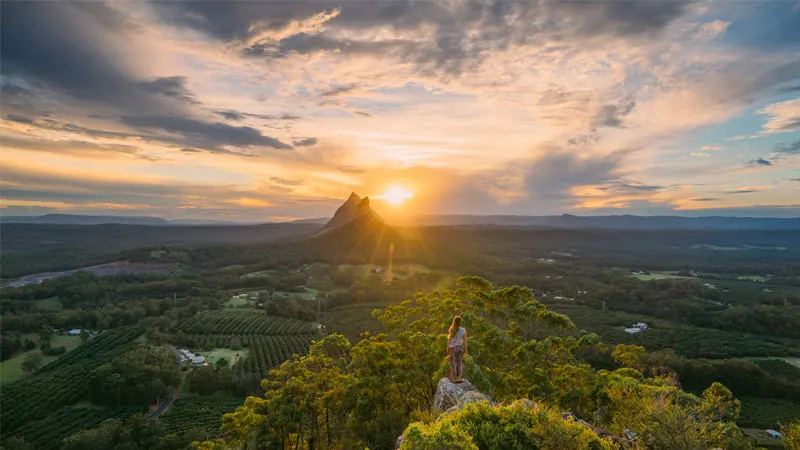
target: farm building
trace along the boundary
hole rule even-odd
[[[780,439],[782,438],[782,434],[776,430],[768,429],[764,431],[767,435],[775,439]]]
[[[640,322],[635,324],[630,328],[624,328],[625,333],[634,334],[644,331],[648,329],[648,325],[645,323]]]
[[[74,329],[67,331],[65,334],[69,336],[79,336],[82,330],[80,329]]]

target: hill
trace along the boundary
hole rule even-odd
[[[566,214],[557,216],[493,215],[429,215],[415,217],[411,223],[418,226],[494,225],[503,226],[536,226],[552,228],[586,228],[652,230],[677,229],[700,230],[800,230],[800,218],[765,218],[712,216],[704,217],[616,215],[610,216],[580,216]]]
[[[91,225],[114,224],[143,225],[151,225],[160,226],[167,225],[171,222],[159,217],[141,216],[79,215],[60,214],[49,214],[38,216],[4,216],[0,217],[0,223],[7,223],[41,224],[64,225]]]

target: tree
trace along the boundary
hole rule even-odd
[[[26,353],[21,365],[22,369],[26,372],[31,373],[36,372],[41,365],[42,361],[42,353],[38,350],[33,350]]]
[[[49,344],[52,338],[52,332],[49,327],[44,327],[40,330],[39,334],[40,342],[42,347],[49,346]]]
[[[90,336],[90,332],[86,329],[82,329],[80,333],[80,337],[83,343],[85,343],[89,340]]]
[[[224,358],[220,358],[215,364],[216,367],[219,368],[224,368],[229,366],[229,362],[226,358],[222,357]]]

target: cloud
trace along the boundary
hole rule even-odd
[[[777,103],[768,106],[758,111],[758,113],[769,116],[763,127],[762,133],[769,134],[785,132],[800,131],[800,98]]]
[[[753,193],[762,191],[768,189],[770,189],[774,186],[749,186],[745,187],[741,187],[732,189],[725,190],[723,193],[730,195],[745,194]]]
[[[595,155],[583,157],[558,149],[551,149],[530,163],[524,176],[524,186],[527,193],[535,198],[550,199],[571,198],[571,189],[577,186],[606,184],[614,181],[620,177],[622,170],[622,160],[627,152],[619,151],[606,155]]]
[[[690,153],[690,156],[697,158],[705,158],[709,157],[709,154],[701,152],[694,152]]]
[[[321,97],[332,97],[351,92],[356,89],[359,85],[357,83],[353,83],[347,85],[339,86],[332,89],[326,91],[320,94]]]
[[[292,141],[293,145],[297,147],[307,147],[316,145],[319,139],[311,137],[306,137],[308,138],[303,138],[295,140]]]
[[[292,180],[280,177],[272,177],[268,180],[275,184],[289,186],[298,186],[303,184],[303,182],[298,180]]]
[[[692,198],[691,201],[698,202],[705,202],[720,201],[721,199],[717,197],[704,197],[700,198]]]
[[[597,126],[616,127],[622,127],[622,119],[633,111],[636,105],[636,101],[632,97],[627,97],[612,105],[603,105],[598,112],[593,121],[593,125]]]
[[[732,22],[728,22],[720,20],[716,20],[704,23],[700,25],[700,29],[707,37],[714,38],[725,33],[725,32]]]
[[[177,116],[148,115],[140,116],[121,116],[122,123],[135,128],[151,130],[158,129],[166,131],[170,133],[182,135],[189,142],[195,142],[193,146],[208,149],[218,150],[225,146],[232,146],[237,148],[264,147],[269,147],[282,150],[289,150],[293,147],[271,137],[263,135],[259,130],[248,126],[235,127],[219,122],[208,122],[200,120]]]
[[[195,104],[199,103],[194,94],[186,86],[186,78],[181,76],[172,76],[170,77],[162,77],[154,79],[150,81],[140,82],[139,87],[144,91],[179,100],[185,102]]]
[[[701,147],[701,150],[706,151],[723,151],[723,149],[721,146],[717,145],[706,145]]]
[[[558,37],[617,36],[632,37],[656,33],[685,12],[688,3],[676,1],[662,2],[638,2],[621,5],[614,2],[582,2],[574,5],[569,2],[344,2],[249,2],[221,4],[209,2],[173,1],[156,4],[164,20],[199,30],[224,42],[238,44],[243,50],[243,54],[251,57],[284,58],[294,55],[310,55],[320,53],[333,53],[349,56],[389,57],[415,65],[419,70],[432,74],[460,74],[482,63],[486,54],[492,51],[535,42],[539,35],[552,35]]]
[[[124,155],[140,159],[152,161],[157,161],[162,159],[154,155],[144,153],[140,148],[132,145],[107,143],[103,144],[79,140],[60,140],[38,139],[9,136],[3,136],[3,143],[4,147],[9,148],[21,149],[59,154],[71,153],[77,155],[86,156],[107,157],[113,155]]]
[[[136,59],[131,53],[139,40],[124,16],[103,2],[3,2],[0,17],[0,53],[2,57],[4,75],[19,77],[42,84],[60,93],[89,102],[136,110],[168,107],[155,96],[141,91],[134,67]]]
[[[231,109],[227,109],[225,110],[214,110],[211,112],[228,120],[236,121],[240,121],[248,117],[256,118],[264,120],[297,120],[302,118],[291,114],[285,114],[278,116],[261,114],[242,112]]]
[[[773,164],[772,162],[763,158],[756,158],[758,159],[751,160],[746,163],[746,166],[751,167],[755,167],[772,166]]]
[[[785,157],[800,154],[800,139],[792,143],[788,144],[783,143],[776,146],[774,153],[777,157]]]

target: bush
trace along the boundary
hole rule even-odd
[[[405,439],[400,449],[493,449],[497,448],[510,449],[611,449],[616,447],[608,440],[603,439],[587,428],[575,422],[564,420],[558,412],[540,405],[522,401],[518,401],[508,406],[492,407],[488,402],[470,403],[461,410],[442,417],[437,421],[429,424],[418,422],[410,424],[405,433]]]
[[[49,347],[42,350],[42,354],[44,355],[51,356],[58,356],[63,354],[67,351],[66,350],[65,346],[62,346],[58,347]]]

